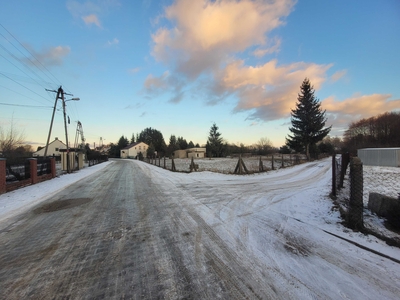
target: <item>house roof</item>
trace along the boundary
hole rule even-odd
[[[127,146],[121,149],[121,150],[128,149],[129,149],[137,145],[142,143],[146,145],[147,147],[147,144],[143,142],[136,142],[131,144],[130,144]]]

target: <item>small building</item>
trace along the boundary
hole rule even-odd
[[[367,148],[363,149],[358,149],[357,154],[360,159],[364,165],[379,166],[400,167],[400,148]]]
[[[55,140],[48,144],[47,156],[60,156],[61,154],[61,149],[66,149],[66,145],[56,137]],[[41,149],[33,153],[33,157],[43,157],[45,153],[46,149],[46,146]]]
[[[181,150],[175,150],[173,153],[173,157],[176,158],[205,158],[206,156],[206,148],[202,148],[196,147],[197,148],[192,148]]]
[[[137,143],[133,143],[120,150],[120,157],[123,158],[137,158],[137,157],[141,152],[143,155],[143,157],[147,157],[147,152],[148,146],[146,143],[142,142],[135,142]]]

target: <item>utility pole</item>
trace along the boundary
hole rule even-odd
[[[60,99],[62,100],[63,109],[64,121],[65,133],[66,139],[66,143],[67,163],[67,173],[70,173],[70,162],[69,151],[68,136],[66,120],[66,108],[65,102],[68,101],[68,100],[65,100],[65,96],[63,95],[68,95],[72,96],[74,95],[65,93],[61,86],[60,87],[57,91],[53,90],[49,90],[45,89],[48,91],[55,92],[57,93],[51,121],[48,138],[47,140],[45,153],[44,155],[46,158],[47,154],[49,141],[51,134],[55,111],[57,103],[57,100]],[[81,100],[78,98],[73,98],[69,100],[77,100],[75,101]]]
[[[64,93],[62,90],[62,102],[63,106],[64,124],[65,130],[66,142],[67,164],[67,173],[70,173],[70,161],[69,150],[68,135],[67,130],[66,115],[65,102]]]
[[[49,142],[51,134],[53,122],[54,121],[54,117],[57,103],[58,98],[59,100],[60,95],[62,92],[63,91],[61,87],[60,87],[57,92],[57,93],[54,106],[53,109],[52,117],[50,125],[49,132],[47,140],[45,149],[44,158],[48,157],[47,156]],[[56,92],[56,91],[46,89],[46,91],[49,91]]]

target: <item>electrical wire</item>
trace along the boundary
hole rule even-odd
[[[39,64],[61,85],[61,83],[45,66],[36,58],[34,54],[25,47],[16,37],[1,24],[0,25],[14,40],[16,40],[19,44],[19,45],[23,47]],[[0,33],[7,41],[23,55],[30,61],[32,62],[34,66],[51,80],[51,79],[50,76],[45,73],[42,69],[37,66],[37,64],[28,57],[19,49],[7,39],[4,35]],[[53,81],[52,79],[53,83],[57,83]]]
[[[37,108],[42,108],[53,109],[53,107],[49,106],[42,106],[26,105],[18,104],[4,103],[0,102],[0,105],[15,106],[22,107]]]

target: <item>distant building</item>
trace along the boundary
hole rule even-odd
[[[144,158],[145,156],[146,158],[147,154],[148,145],[143,142],[136,142],[138,143],[133,143],[120,150],[120,157],[123,158],[137,158],[140,152],[141,153],[142,153]]]
[[[364,165],[381,166],[400,167],[400,148],[367,148],[363,149],[358,149],[357,154],[360,159]]]
[[[198,148],[191,148],[183,150],[175,150],[173,153],[173,157],[176,158],[202,158],[206,157],[206,148],[202,148],[196,147]]]
[[[56,137],[55,140],[48,144],[47,156],[60,156],[61,154],[60,149],[66,149],[66,145]],[[46,149],[46,147],[43,148],[33,153],[33,157],[43,157],[45,153]]]

